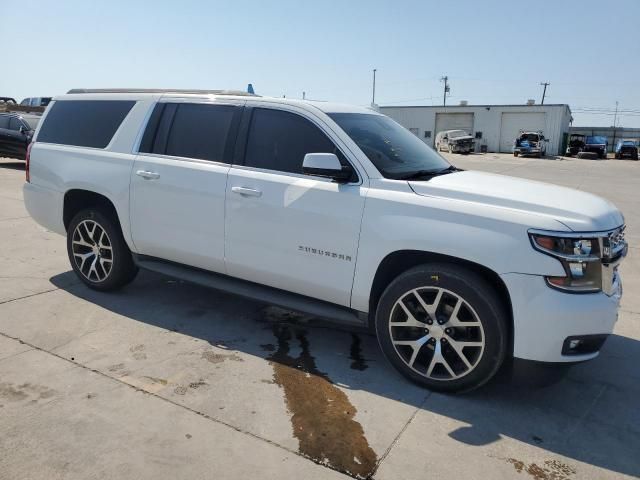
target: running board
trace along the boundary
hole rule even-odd
[[[366,327],[368,315],[364,312],[360,312],[341,306],[302,295],[259,284],[193,267],[152,257],[133,254],[134,262],[141,268],[163,274],[196,284],[281,307],[315,316],[338,323],[361,327]]]

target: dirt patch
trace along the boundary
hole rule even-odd
[[[209,350],[202,353],[202,358],[212,363],[216,364],[221,363],[227,360],[241,362],[245,361],[241,357],[236,354],[222,354],[214,352]]]
[[[147,358],[146,354],[144,352],[145,347],[144,344],[140,344],[130,347],[130,351],[133,355],[134,360],[143,360]]]
[[[276,351],[268,357],[274,370],[274,380],[284,391],[287,406],[292,416],[293,435],[298,439],[300,453],[316,462],[357,478],[369,478],[373,473],[377,463],[377,455],[369,445],[361,425],[354,419],[356,410],[344,392],[334,385],[327,375],[317,369],[314,358],[310,353],[306,332],[302,329],[287,325],[277,324],[272,326],[273,332],[278,341]],[[302,351],[298,357],[290,357],[290,341],[295,338],[298,342]]]
[[[167,385],[168,383],[169,382],[165,379],[148,376],[144,376],[144,378],[145,378],[153,382],[153,383],[157,383],[163,385]]]
[[[20,401],[30,399],[32,403],[53,397],[56,393],[56,391],[45,386],[28,383],[24,383],[19,386],[9,382],[0,382],[0,398],[10,401]]]
[[[520,473],[524,472],[530,475],[534,480],[567,480],[578,472],[574,468],[557,460],[546,460],[543,467],[534,463],[528,464],[520,460],[510,458],[505,460],[512,464],[517,472]]]

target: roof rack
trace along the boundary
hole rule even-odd
[[[208,90],[186,89],[154,89],[132,88],[109,88],[97,89],[75,88],[68,91],[67,94],[80,94],[85,93],[89,94],[94,93],[168,93],[191,94],[229,95],[240,96],[258,96],[258,95],[238,90]]]

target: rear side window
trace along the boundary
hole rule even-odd
[[[140,147],[141,152],[160,154],[221,162],[225,162],[229,157],[228,140],[231,136],[241,110],[238,106],[226,105],[202,104],[179,103],[181,104],[159,104],[155,107],[147,126]]]
[[[9,127],[9,121],[10,117],[6,115],[0,115],[0,128],[4,129],[8,129]]]
[[[348,163],[344,157],[334,144],[320,129],[307,119],[293,113],[277,110],[256,108],[253,112],[245,156],[245,165],[253,167],[292,173],[303,174],[302,165],[304,157],[307,153],[333,153],[337,155],[343,165]]]
[[[126,116],[134,105],[136,101],[86,100],[75,100],[71,101],[58,101],[54,103],[46,117],[38,135],[37,141],[57,144],[98,148],[105,148],[108,144]]]

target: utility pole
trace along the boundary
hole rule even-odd
[[[618,107],[619,101],[615,101],[616,105],[614,116],[613,129],[613,133],[612,148],[614,152],[615,152],[616,145],[615,147],[616,136],[616,130],[617,124],[616,126],[617,120]]]
[[[549,82],[541,82],[540,85],[544,86],[542,98],[541,103],[541,105],[543,105],[545,99],[547,86],[551,85],[550,84]]]
[[[374,68],[373,71],[373,79],[372,98],[372,107],[375,106],[375,100],[376,82],[376,75],[377,69]]]
[[[441,79],[440,80],[444,82],[443,102],[443,106],[446,106],[446,99],[447,93],[451,92],[450,91],[450,87],[448,83],[448,76],[444,75],[446,76],[441,77]]]

